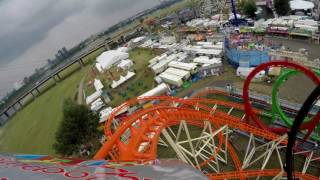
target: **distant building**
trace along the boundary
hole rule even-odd
[[[196,17],[196,13],[191,9],[184,9],[180,11],[178,17],[179,15],[179,18],[182,23],[186,23],[186,22],[191,20],[195,18]]]
[[[64,48],[57,50],[59,51],[55,54],[55,58],[58,60],[62,60],[69,57],[69,51],[65,48],[67,47],[62,47]]]
[[[14,85],[14,90],[18,91],[16,90],[19,90],[23,85],[24,87],[24,82],[15,82]]]
[[[320,1],[318,0],[314,0],[313,3],[314,1],[315,6],[314,10],[313,15],[315,19],[315,20],[319,21],[320,19]],[[320,32],[320,29],[319,30]]]
[[[63,54],[68,55],[69,53],[67,49],[65,48],[67,47],[63,47],[62,50]]]
[[[58,55],[63,58],[65,57],[65,55],[62,50],[58,50]]]
[[[176,24],[180,24],[181,22],[177,13],[173,13],[169,15],[161,19],[160,18],[160,23],[163,24],[170,22]]]
[[[58,53],[56,54],[55,55],[55,59],[58,60],[62,60],[62,58]]]

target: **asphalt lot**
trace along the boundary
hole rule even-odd
[[[299,74],[299,75],[292,77],[287,81],[286,81],[280,89],[279,94],[280,98],[281,98],[296,102],[303,103],[306,98],[311,92],[315,87],[315,85],[309,78],[302,74]],[[314,60],[312,59],[320,58],[320,45],[310,43],[310,42],[306,40],[302,40],[298,39],[290,40],[284,38],[272,37],[267,38],[269,39],[276,43],[281,43],[285,46],[290,48],[292,50],[297,51],[301,48],[307,49],[309,52],[309,57],[308,55],[309,60]]]

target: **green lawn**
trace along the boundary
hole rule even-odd
[[[76,72],[71,76],[68,77],[57,85],[53,87],[15,115],[5,126],[0,128],[0,151],[22,153],[45,154],[54,155],[54,151],[52,147],[55,137],[54,139],[55,132],[62,118],[62,106],[64,99],[69,97],[74,98],[77,91],[77,87],[81,79],[88,70],[89,65],[81,70]]]

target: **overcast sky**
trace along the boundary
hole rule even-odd
[[[52,58],[58,49],[64,46],[70,48],[93,34],[99,32],[120,21],[143,10],[154,6],[158,4],[159,0],[64,0],[0,0],[0,94],[0,98],[10,90],[15,82],[32,73],[35,68],[43,66],[47,61],[48,58]]]

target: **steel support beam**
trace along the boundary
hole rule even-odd
[[[30,94],[34,97],[32,98],[35,99],[36,98],[36,94],[35,96],[31,90]]]
[[[8,118],[10,117],[10,116],[6,110],[3,114]]]
[[[23,103],[22,105],[21,101],[17,101],[18,104],[22,107],[23,107]]]
[[[78,64],[79,62],[81,69],[84,65],[84,64],[82,58],[78,60]]]
[[[162,132],[163,136],[164,136],[168,143],[173,149],[176,153],[179,159],[186,163],[188,163],[188,162],[182,153],[181,153],[176,145],[176,144],[173,140],[165,128],[164,130],[163,128]]]
[[[58,72],[56,75],[58,78],[58,80],[61,80],[62,79],[60,75],[59,74]]]

